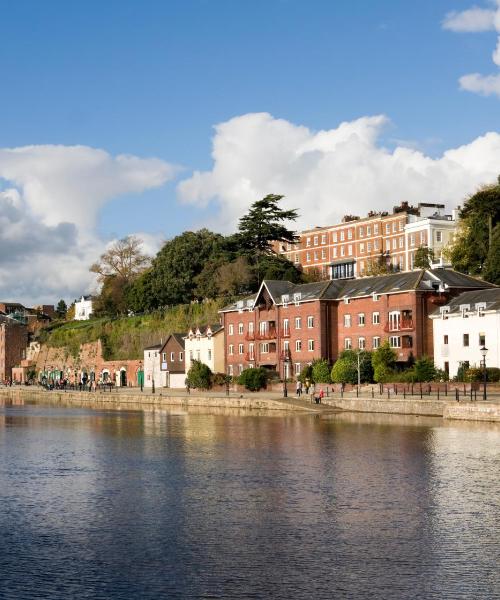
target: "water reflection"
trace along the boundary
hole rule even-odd
[[[11,598],[496,598],[500,593],[496,562],[498,555],[500,444],[500,427],[487,424],[445,423],[438,419],[385,415],[337,415],[327,418],[295,414],[258,414],[237,409],[191,409],[106,410],[108,409],[29,405],[0,407],[0,493],[2,497],[0,555],[0,598]]]

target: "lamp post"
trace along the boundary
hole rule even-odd
[[[287,399],[288,393],[287,385],[288,371],[288,365],[290,361],[289,353],[286,349],[284,352],[283,366],[284,364],[283,391],[283,397]]]
[[[487,376],[486,361],[486,357],[488,350],[485,346],[484,344],[480,349],[480,352],[482,356],[483,378],[483,400],[487,400]]]

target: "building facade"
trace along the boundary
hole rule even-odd
[[[223,327],[220,324],[203,327],[198,327],[190,330],[184,340],[185,346],[185,373],[189,371],[193,360],[197,360],[207,365],[213,373],[224,373],[225,366],[224,357],[224,336]]]
[[[12,370],[14,367],[21,366],[22,361],[26,360],[26,351],[28,344],[28,331],[25,325],[10,317],[0,316],[0,381],[4,382],[12,380]]]
[[[317,269],[325,279],[345,279],[372,275],[382,264],[396,271],[412,271],[415,251],[422,246],[429,247],[434,251],[436,259],[440,258],[444,247],[451,241],[457,225],[458,211],[448,214],[444,214],[444,204],[419,204],[417,208],[410,207],[406,202],[399,207],[395,207],[392,214],[384,213],[371,213],[364,219],[349,215],[343,218],[342,223],[326,227],[318,227],[298,233],[299,241],[295,244],[277,243],[274,249],[296,265],[306,270]]]
[[[144,364],[144,388],[152,388],[154,383],[155,387],[166,387],[166,373],[161,368],[161,350],[163,345],[161,343],[156,345],[150,346],[144,349],[143,366]]]
[[[297,376],[306,365],[319,358],[323,358],[333,363],[344,349],[376,350],[386,340],[396,352],[398,363],[406,363],[410,358],[433,354],[433,330],[429,316],[439,306],[466,289],[486,289],[492,285],[447,269],[434,269],[351,280],[337,280],[300,285],[279,281],[264,281],[257,294],[221,310],[224,328],[226,372],[230,375],[237,375],[247,368],[263,366],[282,376]]]
[[[486,290],[465,292],[441,307],[431,315],[433,327],[434,347],[434,361],[437,367],[445,371],[452,377],[456,376],[460,367],[481,367],[482,363],[481,347],[487,347],[486,362],[486,367],[500,367],[500,288]]]
[[[88,320],[93,313],[93,300],[92,296],[81,296],[80,300],[75,300],[74,307],[75,305],[75,313],[74,320]]]
[[[165,383],[166,387],[177,388],[181,388],[185,386],[186,371],[185,370],[185,340],[186,334],[175,333],[168,336],[166,341],[160,349],[161,361],[161,370],[165,377]]]

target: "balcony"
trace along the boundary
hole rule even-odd
[[[245,355],[245,361],[248,362],[255,362],[255,355],[254,353],[246,352]]]
[[[415,329],[414,321],[410,318],[403,318],[398,321],[396,320],[391,321],[387,321],[383,331],[388,332],[411,331]]]
[[[270,352],[266,353],[262,353],[259,360],[259,366],[276,366],[278,361],[277,353],[275,352]]]
[[[248,331],[245,336],[245,340],[250,341],[254,341],[255,339],[255,332],[253,331]]]
[[[270,327],[269,329],[263,330],[259,330],[259,331],[256,336],[256,339],[261,340],[271,340],[276,339],[276,328],[274,327]]]

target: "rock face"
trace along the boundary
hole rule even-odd
[[[66,347],[50,347],[46,345],[42,345],[32,350],[32,359],[35,363],[36,373],[45,373],[59,371],[71,382],[78,381],[83,372],[89,374],[94,373],[96,381],[102,378],[106,378],[120,387],[134,387],[138,385],[138,373],[142,368],[142,360],[123,360],[107,361],[103,358],[101,340],[98,341],[82,345],[77,357],[72,356]]]

